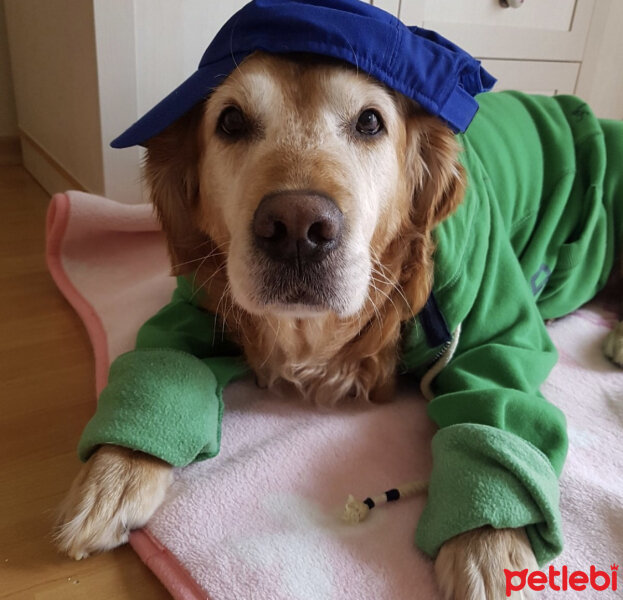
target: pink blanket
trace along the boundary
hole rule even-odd
[[[414,479],[427,479],[430,468],[429,444],[435,430],[425,415],[426,403],[415,389],[402,388],[394,404],[358,409],[321,410],[273,398],[245,380],[227,388],[221,453],[214,459],[179,470],[167,500],[145,529],[133,533],[130,543],[176,599],[247,600],[363,600],[420,598],[435,600],[431,562],[413,546],[413,533],[425,499],[418,497],[374,510],[363,524],[349,527],[338,518],[349,493],[362,498]],[[614,313],[594,303],[548,327],[562,357],[542,390],[546,396],[567,413],[571,450],[561,481],[566,549],[553,565],[588,572],[591,564],[610,573],[610,564],[623,561],[623,374],[602,357],[599,345],[614,322]],[[85,322],[96,354],[96,391],[104,387],[108,366],[114,357],[131,348],[138,326],[168,301],[175,280],[169,276],[164,241],[149,205],[125,205],[76,191],[54,196],[48,214],[48,266],[58,285]],[[567,592],[566,597],[590,598],[597,592]],[[546,588],[538,597],[558,598],[561,594]],[[600,592],[599,598],[617,597],[613,591]]]

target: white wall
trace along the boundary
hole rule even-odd
[[[18,132],[17,125],[17,118],[12,80],[10,72],[10,65],[4,7],[4,2],[0,0],[0,137],[16,136]]]

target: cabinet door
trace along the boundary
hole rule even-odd
[[[498,0],[404,0],[401,4],[400,17],[405,22],[437,31],[474,55],[487,58],[512,59],[581,61],[595,0],[526,0],[520,8],[502,8]]]

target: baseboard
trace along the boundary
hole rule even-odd
[[[0,165],[17,165],[22,164],[22,156],[19,136],[15,135],[16,136],[0,136]]]
[[[50,195],[68,190],[89,191],[65,169],[43,148],[33,139],[23,131],[20,131],[20,136],[23,164],[26,169]]]

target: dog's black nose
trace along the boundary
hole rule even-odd
[[[327,254],[338,246],[341,239],[344,219],[342,213],[333,200],[319,193],[302,191],[288,191],[268,195],[263,198],[256,210],[253,221],[253,231],[256,245],[272,259],[280,261],[296,261],[300,263],[323,260]]]

